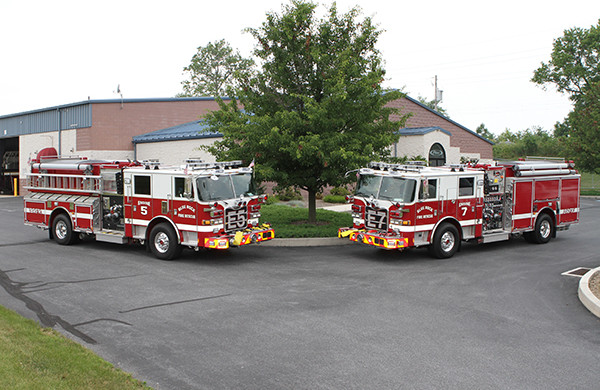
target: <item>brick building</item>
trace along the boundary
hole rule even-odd
[[[106,160],[159,158],[163,164],[181,164],[185,158],[192,156],[209,160],[213,157],[198,150],[198,146],[213,142],[220,135],[199,133],[203,126],[200,119],[207,111],[219,109],[214,98],[165,98],[161,99],[127,99],[91,100],[9,115],[0,116],[0,156],[4,156],[0,171],[0,192],[12,193],[12,177],[19,177],[21,188],[28,170],[28,161],[36,156],[38,151],[47,147],[54,147],[62,156],[77,155]],[[393,156],[426,156],[433,164],[458,163],[463,156],[488,160],[492,158],[492,143],[468,129],[428,108],[409,96],[389,104],[400,108],[403,113],[412,112],[405,129],[398,129],[402,136],[396,145],[391,145]],[[18,168],[11,172],[7,172],[6,156],[10,156],[12,162],[16,159],[18,153]],[[15,168],[17,164],[9,164]]]
[[[431,165],[431,160],[435,160],[437,164],[444,163],[459,163],[461,157],[477,159],[487,161],[493,158],[492,142],[452,120],[429,108],[416,100],[406,96],[407,97],[391,102],[389,105],[400,109],[403,114],[409,112],[413,115],[407,120],[405,129],[400,129],[401,136],[398,144],[393,146],[392,155],[397,156],[421,156],[427,158]],[[439,155],[444,154],[444,159]]]

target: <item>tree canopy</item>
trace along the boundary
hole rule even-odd
[[[402,92],[382,89],[385,73],[380,52],[375,48],[380,32],[369,17],[361,19],[360,9],[354,8],[344,15],[339,13],[334,2],[323,19],[315,17],[316,4],[302,1],[293,1],[283,7],[281,13],[270,12],[260,27],[247,29],[257,42],[254,52],[261,67],[253,72],[237,73],[238,88],[231,89],[230,96],[236,96],[239,101],[221,102],[221,109],[207,114],[206,119],[211,131],[220,131],[224,137],[207,149],[219,159],[255,160],[263,178],[277,182],[281,187],[294,186],[306,190],[309,195],[309,220],[315,221],[315,195],[328,185],[336,186],[351,180],[344,177],[344,172],[363,166],[371,160],[382,158],[390,154],[388,147],[398,140],[398,130],[407,118],[385,104],[402,96]]]
[[[487,129],[487,128],[484,123],[482,123],[477,127],[476,132],[477,134],[491,141],[495,141],[495,135]]]
[[[239,52],[234,50],[227,41],[221,40],[216,42],[210,42],[205,46],[198,47],[196,53],[192,58],[190,64],[183,69],[186,79],[182,82],[183,90],[178,96],[182,97],[205,96],[225,96],[227,88],[235,86],[235,73],[247,71],[253,66],[253,61],[242,57]]]
[[[528,156],[540,156],[567,157],[565,150],[561,141],[548,132],[541,128],[537,127],[532,129],[528,129],[514,133],[506,130],[494,138],[495,145],[493,146],[494,158],[499,159],[507,159],[511,160],[521,158]]]
[[[585,170],[600,172],[600,112],[600,20],[597,26],[592,26],[588,29],[576,28],[565,30],[563,36],[555,40],[550,61],[542,64],[534,73],[532,81],[541,85],[552,84],[556,86],[558,91],[568,94],[575,106],[564,122],[556,125],[555,132],[562,140],[569,153],[574,157],[579,167]]]

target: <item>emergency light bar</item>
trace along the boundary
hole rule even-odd
[[[192,159],[186,160],[186,162],[190,168],[194,169],[202,169],[221,168],[225,169],[226,168],[236,168],[242,166],[242,161],[238,160],[222,162],[187,162]]]
[[[160,163],[158,159],[148,159],[146,160],[141,161],[141,164],[145,166],[148,169],[153,166],[156,170]]]
[[[187,164],[195,164],[204,163],[204,160],[203,160],[199,158],[189,158],[185,160],[186,165]]]
[[[406,164],[396,164],[381,162],[369,162],[369,168],[380,170],[386,170],[390,171],[394,170],[413,171],[418,171],[426,166],[424,162],[411,161]]]

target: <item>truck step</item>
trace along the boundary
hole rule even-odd
[[[104,231],[100,232],[96,232],[96,240],[102,242],[107,242],[114,243],[123,244],[127,242],[126,238],[122,232],[111,232]]]
[[[509,233],[502,232],[500,233],[496,233],[488,234],[483,236],[483,243],[488,243],[502,241],[508,240],[510,235]]]

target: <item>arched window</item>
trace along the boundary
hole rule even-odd
[[[432,166],[441,166],[445,164],[446,162],[446,157],[444,149],[441,144],[437,143],[434,143],[430,149],[429,154],[429,165]]]

